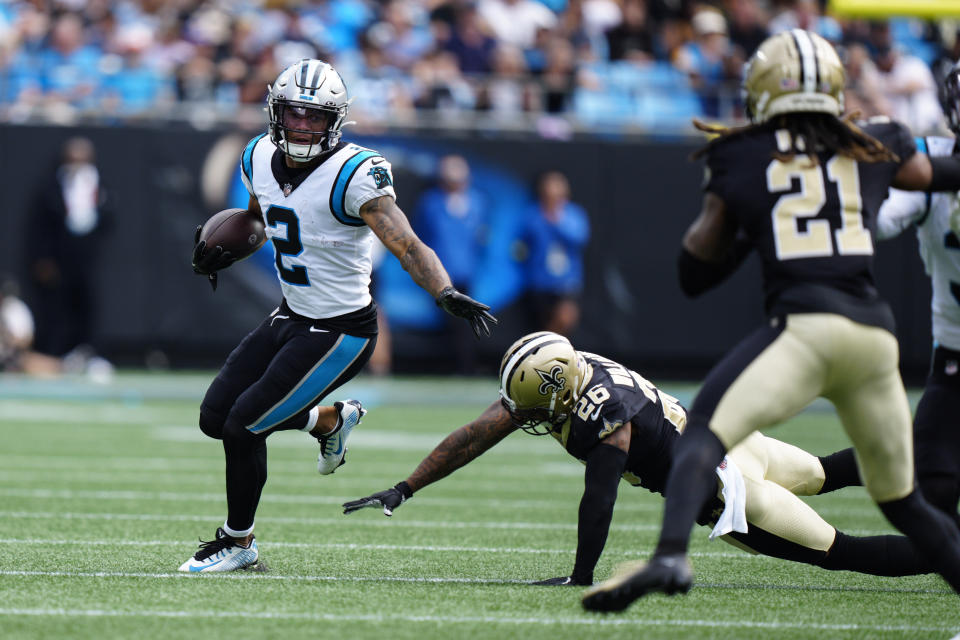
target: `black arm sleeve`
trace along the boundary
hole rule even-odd
[[[695,297],[719,284],[737,269],[750,252],[752,245],[744,238],[738,238],[723,262],[706,262],[691,254],[686,248],[682,247],[677,264],[679,281],[682,291],[689,297]]]
[[[929,157],[932,169],[932,175],[930,185],[928,190],[933,192],[946,191],[960,191],[960,156],[952,156]]]
[[[585,487],[579,510],[578,533],[578,544],[575,564],[571,577],[582,584],[591,584],[593,580],[593,571],[605,545],[617,493],[617,487],[627,461],[627,453],[613,446],[602,443],[591,450],[586,462]]]

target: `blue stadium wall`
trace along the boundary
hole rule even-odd
[[[593,232],[585,256],[587,284],[581,300],[582,320],[574,339],[578,347],[616,357],[653,377],[699,377],[734,343],[762,320],[759,271],[754,257],[724,285],[695,301],[684,298],[676,285],[675,262],[681,235],[698,211],[702,169],[687,159],[697,143],[595,141],[569,143],[490,137],[395,136],[353,136],[353,141],[381,150],[393,163],[399,204],[415,219],[416,198],[428,185],[438,157],[454,151],[470,160],[475,184],[491,201],[491,243],[474,285],[477,297],[491,303],[502,321],[491,340],[481,343],[481,359],[493,376],[503,349],[527,328],[522,311],[522,279],[510,251],[510,240],[537,173],[557,168],[569,176],[573,198],[589,212]],[[216,210],[246,202],[236,174],[240,148],[257,131],[196,131],[183,128],[65,128],[0,126],[0,187],[5,195],[3,215],[6,233],[0,236],[0,270],[26,284],[23,260],[24,225],[36,187],[52,168],[62,142],[72,135],[86,135],[96,143],[102,179],[111,192],[117,216],[100,258],[96,345],[122,365],[142,366],[147,352],[162,351],[173,366],[218,366],[237,341],[279,301],[271,247],[224,273],[216,294],[188,266],[194,228]],[[921,382],[930,355],[929,285],[916,252],[916,240],[911,234],[878,247],[879,286],[893,304],[898,322],[904,372],[910,381]],[[379,296],[395,324],[394,358],[398,370],[436,372],[449,368],[449,350],[435,334],[442,320],[430,302],[387,257],[378,272]]]

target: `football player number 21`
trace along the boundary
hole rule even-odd
[[[288,267],[283,264],[283,256],[293,257],[298,256],[303,250],[300,234],[299,220],[294,211],[288,208],[273,205],[268,208],[265,217],[266,221],[269,226],[274,228],[281,224],[286,228],[285,238],[274,236],[271,241],[275,249],[277,270],[282,280],[289,284],[300,286],[309,286],[308,273],[303,265],[292,264]]]
[[[859,179],[856,161],[844,156],[834,156],[824,165],[811,163],[809,156],[798,155],[789,161],[774,160],[767,166],[766,179],[769,192],[774,193],[792,190],[794,177],[799,180],[799,192],[783,194],[777,201],[771,213],[777,258],[783,260],[841,255],[873,255],[873,244],[870,234],[863,224]],[[826,202],[826,180],[836,184],[841,212],[840,226],[831,233],[831,221],[816,218]],[[804,229],[800,225],[801,219],[806,219]]]

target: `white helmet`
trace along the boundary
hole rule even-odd
[[[341,76],[330,64],[314,59],[303,59],[282,71],[268,90],[269,135],[272,142],[295,162],[307,162],[323,152],[332,149],[339,143],[341,131],[351,100]]]

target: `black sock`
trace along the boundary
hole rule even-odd
[[[918,490],[914,490],[907,496],[901,499],[877,504],[889,521],[909,538],[913,545],[956,592],[960,593],[960,532],[948,517],[925,501]]]
[[[888,535],[861,537],[849,536],[837,530],[835,540],[824,559],[817,564],[823,568],[830,570],[847,570],[874,575],[895,577],[933,573],[931,565],[917,550],[907,537]]]
[[[656,555],[683,553],[687,550],[691,530],[698,515],[706,502],[718,490],[715,468],[722,460],[726,450],[718,438],[707,428],[706,424],[688,423],[687,429],[676,443],[672,462],[666,486],[666,501],[660,538],[655,551]]]
[[[821,494],[833,491],[848,486],[862,486],[862,482],[856,462],[853,447],[822,457],[818,457],[825,472],[825,480],[819,492]]]
[[[922,495],[931,505],[945,513],[949,517],[960,527],[960,515],[957,510],[958,502],[960,502],[960,484],[955,476],[951,474],[927,474],[918,476],[918,482]]]
[[[243,531],[253,526],[260,497],[267,478],[267,458],[265,437],[247,432],[236,437],[225,436],[223,442],[226,461],[226,487],[228,512],[227,523],[230,528],[237,531]]]

